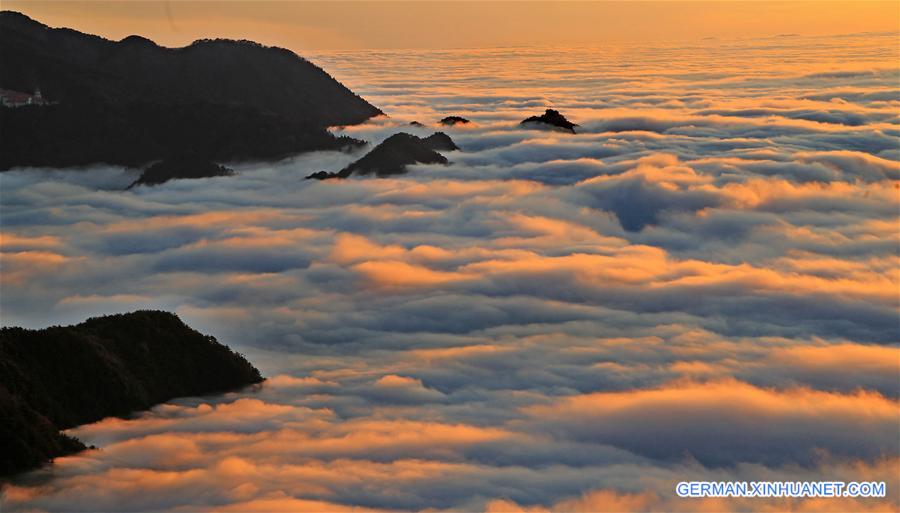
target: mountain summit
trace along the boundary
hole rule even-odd
[[[520,123],[523,126],[535,126],[540,125],[554,127],[573,133],[575,133],[575,129],[578,125],[571,122],[562,115],[559,111],[552,109],[546,109],[544,114],[527,118]]]
[[[347,178],[352,175],[374,175],[378,177],[384,177],[406,173],[407,166],[419,163],[424,164],[448,164],[448,159],[436,150],[453,151],[459,149],[449,136],[442,132],[437,132],[426,138],[422,138],[403,132],[392,135],[386,139],[361,158],[337,172],[320,171],[305,177],[309,179],[318,179]]]
[[[69,166],[103,162],[133,166],[187,152],[211,160],[266,159],[303,151],[340,148],[354,141],[334,137],[326,131],[329,126],[356,124],[383,113],[309,61],[286,49],[264,46],[250,41],[200,40],[182,48],[164,48],[141,36],[129,36],[118,42],[64,28],[51,28],[17,12],[0,11],[0,89],[29,94],[39,89],[48,104],[0,108],[3,137],[0,147],[0,170],[15,166]]]
[[[112,416],[123,416],[181,396],[218,393],[261,382],[261,374],[244,357],[219,342],[188,327],[174,314],[158,311],[138,311],[132,313],[93,318],[77,325],[36,330],[8,327],[0,328],[0,477],[34,468],[54,457],[73,453],[85,448],[81,442],[58,431]]]

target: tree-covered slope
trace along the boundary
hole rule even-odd
[[[215,340],[188,327],[174,314],[156,311],[140,311],[132,313],[93,318],[74,326],[30,330],[19,328],[3,328],[0,332],[0,475],[13,473],[37,466],[56,456],[71,453],[84,447],[79,442],[62,435],[57,431],[111,416],[122,416],[180,396],[201,395],[226,391],[262,381],[260,373],[243,357]]]
[[[100,162],[134,165],[187,152],[211,160],[281,157],[292,152],[338,148],[349,143],[326,132],[328,126],[360,123],[382,112],[355,94],[318,67],[284,48],[267,47],[248,41],[202,40],[182,48],[165,48],[136,35],[118,42],[64,28],[50,28],[17,12],[4,11],[0,13],[0,88],[30,93],[38,88],[53,105],[40,107],[0,108],[1,149],[0,169],[27,165],[66,166]]]

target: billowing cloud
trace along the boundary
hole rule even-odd
[[[335,131],[376,143],[401,130],[421,135],[444,129],[462,149],[450,153],[451,166],[414,166],[401,178],[315,182],[302,179],[313,171],[340,169],[367,151],[309,153],[274,163],[233,163],[234,177],[181,181],[125,191],[137,171],[100,166],[78,171],[22,169],[0,173],[0,304],[4,324],[34,327],[80,321],[89,316],[146,307],[174,310],[190,324],[245,353],[270,379],[263,385],[215,397],[182,398],[126,419],[107,419],[72,432],[97,447],[4,485],[0,506],[5,511],[529,511],[896,511],[900,352],[898,332],[900,165],[896,37],[886,33],[827,38],[784,37],[711,45],[703,51],[672,45],[611,50],[522,48],[479,51],[323,53],[312,58],[391,116]],[[678,499],[673,486],[680,480],[887,480],[889,497],[881,499]],[[519,120],[552,106],[580,125],[577,135],[521,129]],[[469,127],[437,127],[437,120],[453,113],[476,121]]]
[[[871,460],[896,455],[900,449],[896,436],[898,403],[873,393],[838,394],[802,389],[776,391],[759,388],[735,381],[701,383],[681,383],[663,388],[620,392],[602,392],[570,397],[549,406],[536,406],[529,409],[540,429],[575,439],[613,445],[654,458],[675,460],[692,457],[705,464],[726,465],[736,461],[774,463],[789,461],[810,463],[822,450],[836,455]]]

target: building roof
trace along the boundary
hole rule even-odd
[[[30,94],[17,91],[4,89],[0,89],[0,97],[10,102],[15,103],[26,103],[34,97]]]

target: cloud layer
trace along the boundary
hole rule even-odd
[[[415,166],[401,178],[314,182],[301,179],[312,171],[340,169],[364,153],[312,153],[272,164],[235,163],[238,176],[176,182],[124,191],[136,172],[102,167],[77,171],[16,170],[0,175],[0,253],[3,324],[36,326],[79,321],[91,315],[151,307],[177,311],[188,323],[247,354],[271,379],[261,387],[219,397],[182,399],[128,419],[108,419],[72,432],[100,449],[67,458],[5,486],[0,504],[9,511],[429,511],[896,510],[900,405],[898,329],[900,175],[898,57],[894,34],[826,38],[789,37],[677,47],[332,53],[312,59],[392,116],[339,131],[375,143],[401,130],[425,136],[437,119],[455,114],[474,120],[471,125],[445,128],[462,150],[448,153],[452,166]],[[704,480],[887,480],[886,499],[685,500],[673,494],[677,481]],[[581,126],[576,135],[520,128],[519,120],[555,107]]]

